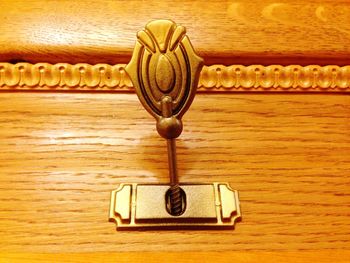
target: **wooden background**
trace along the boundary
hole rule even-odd
[[[178,153],[180,180],[184,182],[204,182],[227,181],[240,192],[243,221],[238,223],[235,230],[116,232],[114,224],[108,222],[110,192],[121,182],[167,182],[166,144],[156,133],[154,121],[141,106],[135,94],[118,93],[110,94],[59,92],[0,92],[0,253],[0,262],[53,262],[91,261],[156,262],[160,260],[198,262],[200,256],[202,261],[279,262],[348,262],[350,257],[350,98],[343,94],[248,93],[198,94],[184,121],[185,129],[178,142]],[[241,1],[70,1],[0,1],[0,62],[97,63],[128,63],[135,41],[135,34],[151,19],[170,18],[186,27],[194,47],[205,60],[206,64],[253,64],[348,65],[350,60],[350,5],[348,1],[289,1],[285,0]],[[189,251],[200,251],[205,253],[198,257]],[[143,254],[128,254],[134,250]]]
[[[350,6],[347,0],[304,0],[292,1],[288,0],[216,1],[183,1],[173,0],[159,1],[155,0],[143,1],[105,1],[87,0],[65,1],[55,0],[51,1],[37,0],[8,0],[0,2],[0,62],[10,61],[45,62],[55,63],[60,62],[77,63],[81,62],[90,64],[103,63],[113,64],[126,63],[130,60],[136,37],[136,32],[142,29],[149,20],[167,18],[185,26],[195,48],[208,64],[283,64],[323,64],[345,65],[350,63]]]
[[[0,97],[0,175],[0,212],[1,232],[0,247],[6,251],[39,252],[139,251],[168,251],[255,250],[264,251],[330,249],[350,249],[350,158],[350,112],[349,97],[340,95],[213,95],[199,94],[184,119],[184,131],[178,142],[178,156],[180,180],[184,182],[202,182],[229,181],[235,189],[239,189],[243,220],[234,230],[216,231],[178,231],[116,232],[114,224],[108,222],[108,215],[110,191],[122,182],[168,182],[166,144],[156,133],[154,121],[141,106],[135,94],[72,94],[2,93]]]

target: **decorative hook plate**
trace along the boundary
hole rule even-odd
[[[167,140],[169,172],[169,185],[154,185],[127,183],[120,185],[118,189],[112,192],[109,220],[116,222],[118,228],[179,227],[218,227],[232,226],[241,217],[237,191],[232,190],[227,183],[216,183],[180,184],[177,168],[175,139],[181,134],[183,128],[182,117],[190,106],[194,98],[203,61],[195,52],[188,38],[184,27],[176,25],[172,20],[156,20],[148,23],[143,31],[138,32],[137,40],[131,61],[125,68],[134,85],[139,99],[143,106],[156,120],[156,125],[158,133]]]

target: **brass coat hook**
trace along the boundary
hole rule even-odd
[[[203,66],[203,60],[195,52],[183,26],[179,26],[170,20],[156,20],[148,23],[143,31],[138,32],[135,48],[130,62],[125,69],[133,83],[138,97],[143,106],[156,120],[158,134],[167,140],[169,175],[169,185],[121,184],[119,188],[112,192],[110,212],[110,220],[117,222],[117,227],[124,228],[147,227],[172,227],[191,226],[195,227],[232,226],[240,216],[240,212],[237,191],[232,190],[227,183],[179,184],[176,156],[176,145],[175,140],[181,133],[183,128],[182,117],[189,108],[194,98],[201,70]]]

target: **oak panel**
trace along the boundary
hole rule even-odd
[[[63,62],[76,63],[83,62],[92,64],[101,63],[115,64],[128,62],[134,45],[136,32],[142,29],[149,20],[162,18],[171,19],[187,27],[189,35],[195,48],[208,64],[218,63],[231,64],[284,64],[317,64],[324,65],[329,64],[346,65],[350,60],[350,4],[342,0],[291,1],[287,0],[225,1],[111,1],[80,0],[75,1],[14,0],[0,2],[0,61],[9,61],[48,62],[52,63]]]
[[[235,230],[187,231],[156,231],[116,232],[114,224],[108,222],[108,215],[110,191],[122,182],[167,183],[167,167],[166,144],[156,133],[154,120],[144,111],[134,94],[0,93],[0,247],[2,251],[15,252],[52,252],[181,251],[217,251],[248,250],[271,251],[294,251],[322,249],[350,249],[350,160],[350,111],[349,96],[342,95],[226,94],[198,94],[191,108],[184,118],[184,131],[178,142],[179,179],[184,182],[204,182],[227,181],[240,192],[243,221],[238,223]]]
[[[283,262],[286,263],[307,263],[311,262],[326,263],[332,262],[343,263],[347,263],[350,256],[350,251],[336,250],[327,250],[329,251],[277,252],[194,252],[181,252],[181,263],[210,262],[216,262],[259,263]],[[113,262],[124,263],[134,262],[132,263],[145,262],[149,263],[168,262],[179,262],[179,253],[173,252],[138,252],[104,253],[52,253],[48,254],[36,253],[0,253],[0,263],[15,263],[24,262],[28,263],[57,262],[65,263],[78,262],[84,263],[88,262],[101,262],[106,263]]]

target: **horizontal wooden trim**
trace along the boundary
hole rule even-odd
[[[350,6],[348,1],[340,0],[304,0],[292,1],[288,0],[230,1],[197,1],[150,0],[146,1],[137,0],[125,2],[126,1],[90,0],[60,1],[56,0],[12,0],[10,1],[0,1],[0,61],[37,63],[42,62],[57,63],[64,62],[73,64],[83,62],[92,64],[103,63],[113,64],[120,63],[127,63],[130,59],[136,38],[136,32],[143,29],[148,21],[161,18],[170,19],[186,28],[194,48],[207,64],[241,64],[245,65],[260,64],[266,65],[275,64],[287,65],[291,64],[348,65],[350,58],[350,43],[349,32]]]
[[[326,66],[312,65],[305,66],[295,65],[286,66],[276,65],[265,66],[259,65],[251,65],[249,66],[237,65],[226,66],[222,65],[203,66],[198,86],[198,91],[203,92],[350,92],[350,65],[342,66],[330,65]],[[125,64],[118,64],[114,65],[104,64],[89,65],[91,64],[81,63],[73,65],[65,63],[52,64],[46,63],[39,63],[35,64],[25,63],[9,64],[11,63],[0,63],[0,91],[70,91],[89,92],[93,91],[102,92],[128,92],[133,91],[132,83],[124,69]]]
[[[320,263],[333,262],[343,263],[348,262],[348,258],[350,254],[349,250],[326,250],[322,251],[318,250],[317,251],[281,252],[209,252],[141,252],[101,253],[0,253],[0,262],[10,262],[14,263],[23,262],[49,262],[53,261],[66,262],[86,262],[88,258],[89,261],[108,262],[179,262],[179,255],[181,254],[181,262],[195,262],[199,261],[210,262],[226,262],[249,263],[257,262],[264,263],[278,262],[291,263],[303,263],[315,261]]]

